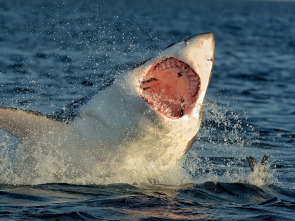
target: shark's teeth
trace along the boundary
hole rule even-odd
[[[170,57],[162,60],[154,65],[142,76],[141,81],[139,88],[139,92],[141,97],[145,100],[155,109],[166,116],[170,118],[176,119],[180,118],[185,115],[190,113],[194,107],[196,102],[198,98],[198,94],[200,86],[200,78],[192,68],[187,64],[175,58]]]

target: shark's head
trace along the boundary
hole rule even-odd
[[[190,148],[199,129],[201,124],[202,112],[206,91],[211,78],[214,58],[214,39],[212,33],[204,33],[187,38],[177,43],[172,44],[162,51],[155,57],[147,61],[132,71],[129,79],[132,85],[133,92],[145,102],[145,106],[149,107],[149,113],[154,113],[157,117],[153,117],[153,121],[157,122],[156,129],[151,130],[153,135],[155,140],[162,140],[159,144],[152,144],[155,146],[166,146],[163,151],[165,158],[169,159],[173,156],[178,159],[181,156]],[[141,115],[150,117],[151,116],[145,112]],[[151,144],[153,138],[146,141]],[[165,140],[170,140],[170,142],[165,144]]]
[[[197,116],[204,101],[205,95],[212,73],[214,53],[214,41],[212,33],[207,33],[205,34],[196,35],[169,46],[156,57],[140,67],[140,70],[136,77],[135,82],[138,94],[152,107],[166,118],[170,120],[176,120],[192,118]]]

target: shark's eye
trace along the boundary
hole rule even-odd
[[[140,83],[139,90],[140,96],[144,99],[157,110],[166,116],[173,119],[181,118],[183,116],[190,113],[195,105],[194,105],[197,100],[200,87],[200,79],[196,72],[187,64],[175,58],[171,57],[172,58],[167,58],[153,65],[147,73],[142,77],[142,81]]]

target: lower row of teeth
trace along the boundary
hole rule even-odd
[[[158,105],[158,104],[151,101],[148,101],[148,103],[152,104],[157,110],[158,111],[163,112],[171,116],[175,111],[172,111],[171,108],[166,105]],[[185,106],[184,103],[179,103],[174,101],[173,103],[175,104],[179,104],[179,109],[176,111],[179,112],[182,117],[184,110]]]

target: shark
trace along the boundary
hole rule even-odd
[[[18,138],[22,143],[24,154],[29,160],[26,166],[43,168],[45,164],[52,168],[62,161],[71,167],[71,174],[91,169],[95,165],[105,165],[99,168],[100,174],[108,172],[108,176],[115,175],[114,171],[137,171],[136,175],[140,173],[140,168],[147,168],[150,164],[156,165],[162,170],[166,170],[177,163],[193,145],[196,135],[200,129],[206,93],[212,74],[215,46],[213,33],[202,33],[187,38],[171,45],[159,52],[152,58],[116,77],[112,85],[92,96],[79,110],[79,114],[75,118],[67,120],[37,112],[6,107],[0,107],[0,128]],[[54,156],[58,156],[54,163],[50,163]],[[37,160],[41,153],[41,159]]]

